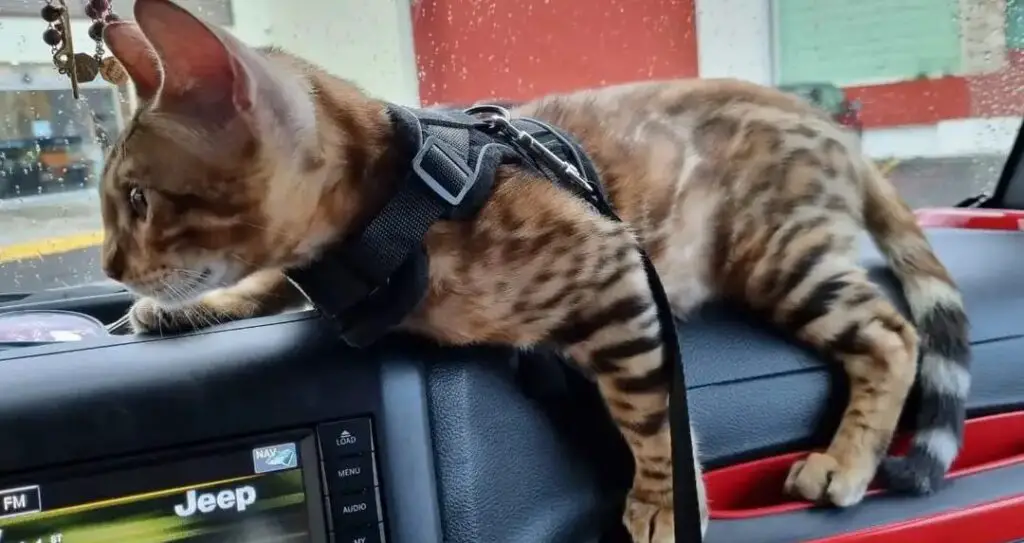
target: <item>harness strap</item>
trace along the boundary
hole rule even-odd
[[[498,167],[502,164],[521,161],[521,157],[511,147],[489,139],[478,130],[480,121],[461,112],[440,112],[393,107],[389,109],[398,136],[408,149],[416,150],[411,167],[399,184],[394,195],[360,233],[331,247],[309,265],[287,271],[286,275],[323,314],[336,324],[344,340],[357,348],[370,345],[395,326],[418,304],[426,290],[429,260],[422,242],[428,230],[438,220],[459,220],[473,216],[489,197]]]
[[[330,247],[319,258],[304,267],[287,270],[286,275],[327,318],[336,324],[343,339],[355,347],[369,346],[403,320],[422,299],[427,289],[429,258],[422,242],[429,228],[437,221],[471,219],[489,198],[499,165],[516,163],[533,168],[591,204],[600,214],[621,223],[599,181],[598,171],[583,149],[569,134],[536,119],[520,118],[512,120],[505,108],[484,105],[471,108],[463,112],[392,107],[388,110],[403,146],[416,152],[409,170],[399,182],[394,195],[362,231]],[[639,249],[658,314],[665,357],[662,368],[671,380],[669,424],[672,439],[673,491],[676,541],[702,542],[700,515],[686,392],[679,338],[671,306],[655,268],[643,248]],[[490,114],[482,121],[479,114]]]

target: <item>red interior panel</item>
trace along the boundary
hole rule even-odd
[[[994,230],[1024,230],[1024,211],[971,208],[939,208],[927,209],[914,210],[919,224],[924,227],[945,227],[967,229]]]
[[[810,508],[813,504],[792,499],[782,493],[783,484],[793,462],[806,456],[809,452],[800,452],[759,460],[718,469],[705,474],[711,517],[717,519],[744,519]],[[1024,412],[1015,412],[973,419],[967,422],[964,449],[950,470],[950,477],[957,477],[1024,462]],[[905,451],[908,437],[903,436],[896,439],[891,451],[895,456]],[[883,491],[874,484],[868,495],[876,494]]]
[[[894,524],[811,541],[804,543],[905,543],[916,541],[931,543],[1010,543],[1024,536],[1024,495],[1006,499]]]

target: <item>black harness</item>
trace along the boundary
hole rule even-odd
[[[400,323],[417,305],[426,293],[429,261],[423,242],[428,229],[439,220],[465,220],[473,218],[490,196],[499,166],[515,165],[536,171],[591,204],[601,215],[620,221],[608,200],[594,165],[580,145],[566,132],[535,119],[511,117],[507,109],[492,105],[477,105],[464,111],[408,108],[391,105],[389,111],[399,143],[414,155],[393,196],[361,231],[333,245],[311,264],[287,271],[288,277],[324,316],[335,323],[345,342],[358,347],[369,346]],[[657,307],[666,353],[665,365],[671,374],[670,423],[673,445],[673,478],[677,541],[701,542],[700,518],[685,386],[675,320],[663,286],[648,256],[640,250]]]

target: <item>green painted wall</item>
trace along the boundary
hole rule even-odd
[[[960,65],[959,23],[957,17],[957,0],[774,0],[776,16],[776,60],[779,72],[779,84],[810,82],[828,82],[844,85],[883,79],[909,79],[921,74],[936,75],[957,73]],[[1024,9],[1024,0],[1010,0],[1020,3]]]
[[[1008,48],[1017,49],[1024,49],[1024,0],[1007,0],[1007,24],[1006,35]]]

